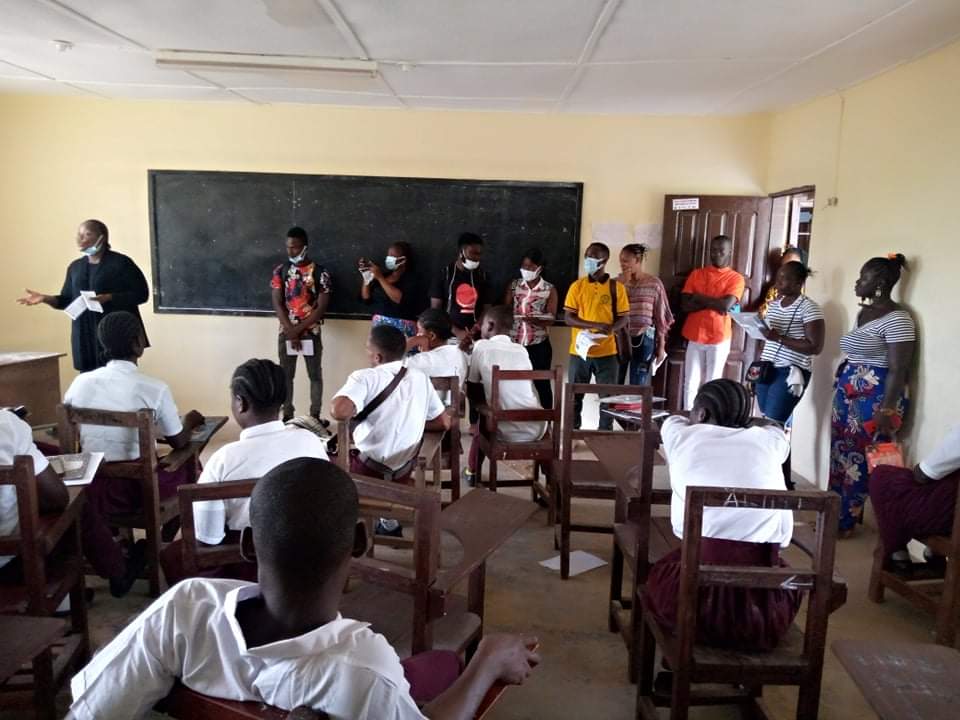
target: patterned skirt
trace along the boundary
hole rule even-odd
[[[408,338],[416,336],[417,332],[417,321],[391,317],[377,314],[372,317],[372,326],[385,325],[398,329]]]

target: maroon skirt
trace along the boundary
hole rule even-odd
[[[743,650],[773,650],[791,625],[803,600],[803,592],[796,590],[775,590],[722,586],[701,586],[698,593],[697,642],[716,647]],[[657,621],[671,632],[675,632],[679,600],[681,569],[681,551],[677,549],[658,561],[651,569],[644,590],[644,598]],[[703,538],[701,548],[701,563],[713,565],[763,566],[787,566],[779,557],[779,549],[776,545]]]
[[[931,535],[950,535],[952,528],[960,478],[960,470],[940,480],[922,484],[915,482],[912,469],[881,465],[872,472],[869,481],[869,490],[875,513],[882,545],[887,555],[906,548],[907,543],[913,538]]]

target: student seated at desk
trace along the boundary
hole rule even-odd
[[[223,446],[211,456],[197,483],[219,483],[237,480],[257,479],[279,464],[297,457],[327,458],[325,443],[314,433],[304,429],[284,425],[279,416],[286,394],[285,373],[279,365],[267,359],[250,359],[235,369],[231,381],[231,412],[241,431],[239,440]],[[194,503],[194,523],[196,540],[207,545],[219,545],[229,534],[234,542],[243,529],[249,526],[249,499],[230,499]],[[161,551],[161,562],[168,584],[172,585],[186,577],[182,562],[182,541],[176,540]],[[202,574],[208,577],[226,577],[256,580],[256,566],[248,563],[222,567]]]
[[[490,308],[484,313],[481,323],[481,340],[476,342],[471,353],[467,388],[471,403],[478,407],[487,404],[492,396],[493,382],[493,367],[498,365],[501,370],[533,370],[526,348],[512,340],[510,335],[514,321],[512,308],[502,305]],[[532,381],[512,380],[499,383],[499,410],[541,409],[539,398]],[[528,442],[541,439],[546,431],[546,422],[499,422],[498,427],[498,436],[510,442]],[[474,436],[469,455],[469,465],[465,472],[467,483],[473,485],[481,469],[483,458],[476,435]],[[485,422],[480,422],[479,433],[490,434]]]
[[[458,344],[450,344],[450,340],[454,337],[452,322],[448,314],[441,309],[431,308],[420,313],[417,322],[417,335],[407,341],[408,349],[416,348],[421,351],[407,358],[405,363],[408,368],[421,370],[430,377],[439,377],[458,376],[461,388],[466,380],[468,365],[467,355],[461,350]]]
[[[670,472],[672,490],[671,519],[674,535],[683,537],[685,494],[687,486],[701,486],[777,490],[785,490],[781,466],[790,451],[784,429],[768,420],[750,420],[752,399],[743,385],[727,379],[709,381],[699,389],[689,419],[677,416],[665,419],[661,430],[662,442]],[[792,623],[802,600],[801,591],[709,586],[700,588],[696,640],[708,645],[741,650],[768,650],[774,648]],[[724,508],[703,509],[701,559],[704,564],[778,566],[780,549],[790,545],[794,524],[792,511]],[[644,592],[654,615],[661,624],[672,629],[676,626],[681,569],[680,552],[677,548],[652,566]]]
[[[372,327],[367,343],[367,352],[371,367],[354,371],[332,400],[331,416],[338,421],[354,421],[353,437],[357,450],[350,455],[350,470],[357,474],[405,483],[409,482],[417,461],[417,455],[422,442],[424,430],[448,430],[451,418],[444,412],[445,408],[427,375],[421,371],[405,367],[402,361],[407,346],[402,331],[386,325]],[[347,448],[341,448],[339,452],[347,452]]]
[[[909,573],[914,569],[905,545],[912,539],[930,535],[951,535],[960,479],[960,423],[951,429],[932,453],[912,469],[881,465],[874,470],[869,479],[869,488],[883,548],[889,565],[896,571]],[[943,558],[926,549],[924,553],[933,570],[942,572],[945,567]]]
[[[384,637],[371,631],[368,624],[342,617],[338,612],[352,557],[362,556],[367,542],[355,484],[344,471],[324,460],[299,458],[275,467],[255,485],[250,504],[253,546],[259,569],[259,584],[223,579],[189,579],[170,589],[118,635],[72,681],[73,704],[68,717],[78,720],[117,720],[140,717],[168,693],[177,678],[195,692],[231,700],[262,702],[286,710],[305,705],[339,720],[472,718],[485,693],[496,682],[522,684],[540,658],[528,648],[536,639],[502,635],[484,637],[468,667],[459,675],[459,661],[453,653],[429,652],[402,662]],[[434,686],[426,694],[417,684],[421,677]],[[421,712],[412,698],[430,696]]]
[[[0,466],[12,466],[16,455],[26,455],[31,457],[36,481],[38,506],[41,514],[61,512],[67,506],[69,499],[67,489],[33,441],[31,427],[10,410],[0,409]],[[0,485],[0,537],[15,534],[19,524],[17,495],[15,485]],[[22,565],[12,556],[0,556],[0,580],[19,581],[22,574]]]
[[[174,449],[186,446],[194,429],[204,423],[204,417],[194,409],[181,420],[169,388],[163,381],[148,376],[139,371],[137,364],[144,351],[145,339],[139,319],[130,313],[121,311],[106,315],[99,323],[97,334],[107,362],[106,366],[78,375],[64,395],[64,403],[69,406],[121,412],[134,412],[144,409],[153,410],[160,433]],[[105,519],[110,515],[140,511],[142,501],[139,480],[98,475],[85,490],[86,498],[81,526],[85,553],[98,574],[109,579],[111,594],[118,598],[126,594],[145,566],[145,540],[134,544],[126,558]],[[81,446],[84,452],[104,452],[104,462],[137,460],[140,456],[137,428],[111,427],[80,425]],[[176,494],[177,487],[189,479],[189,467],[185,465],[172,473],[158,467],[157,474],[160,499],[166,499]],[[171,541],[179,528],[179,522],[163,529],[165,540]]]

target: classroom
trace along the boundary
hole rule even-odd
[[[960,439],[957,323],[939,301],[957,279],[950,222],[960,149],[960,5],[956,0],[487,0],[210,0],[0,0],[0,226],[6,228],[0,288],[0,718],[179,717],[681,718],[709,689],[732,706],[691,708],[691,718],[947,718],[960,695]],[[37,590],[37,570],[70,580],[50,595]],[[69,483],[68,454],[91,477]],[[182,658],[168,632],[197,647]],[[158,445],[139,454],[138,432]]]

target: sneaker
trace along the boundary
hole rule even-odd
[[[375,535],[390,537],[395,537],[399,538],[403,537],[402,526],[397,520],[380,518],[378,520],[374,531]]]
[[[139,540],[133,546],[127,559],[125,573],[121,576],[109,579],[109,586],[111,595],[116,598],[124,597],[131,589],[135,581],[139,578],[146,566],[146,553],[147,545],[145,540]]]

